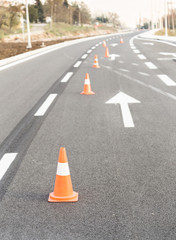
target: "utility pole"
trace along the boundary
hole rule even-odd
[[[165,0],[165,36],[167,37],[168,36],[167,23],[167,0]]]
[[[29,15],[28,4],[28,0],[26,0],[26,14],[27,28],[28,42],[27,48],[30,49],[28,48],[32,48],[31,41],[30,30]]]

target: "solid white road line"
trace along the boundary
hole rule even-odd
[[[142,60],[146,59],[146,57],[142,54],[138,54],[140,55],[136,55]]]
[[[162,74],[160,75],[156,75],[168,86],[176,86],[176,82],[175,82],[166,75]]]
[[[43,104],[42,105],[34,115],[35,116],[43,116],[47,110],[54,100],[56,98],[57,94],[50,94]]]
[[[73,74],[73,72],[68,72],[61,81],[62,82],[67,82]]]
[[[75,65],[73,66],[76,68],[80,66],[82,62],[83,61],[77,61]]]
[[[146,66],[150,69],[157,69],[157,67],[151,62],[145,62]]]
[[[88,58],[86,57],[89,55],[85,54],[82,56],[82,59]]]
[[[138,73],[144,76],[151,76],[147,73],[139,72]]]
[[[12,163],[15,159],[18,153],[7,153],[5,154],[4,154],[0,161],[0,180],[1,180],[8,169]]]

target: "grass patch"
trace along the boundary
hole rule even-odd
[[[165,29],[162,29],[160,30],[156,32],[155,31],[155,35],[164,36],[165,34]],[[168,36],[176,36],[176,31],[175,31],[168,29]]]
[[[95,29],[95,27],[91,26],[82,26],[72,25],[64,23],[53,23],[52,25],[48,25],[45,27],[45,31],[48,33],[52,33],[54,35],[59,37],[66,36],[74,36],[84,34],[88,34],[92,32],[96,32],[98,30],[103,30],[114,31],[116,30],[111,28],[113,27],[108,27],[104,26],[97,28],[99,29]]]

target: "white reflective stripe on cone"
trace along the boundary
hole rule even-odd
[[[69,169],[68,162],[66,163],[62,163],[58,162],[57,169],[57,170],[56,174],[60,176],[66,176],[70,175],[70,170]]]
[[[84,85],[85,84],[86,85],[90,85],[90,79],[85,79]]]

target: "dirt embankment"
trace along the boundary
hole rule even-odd
[[[31,36],[32,40],[32,47],[31,49],[27,49],[26,46],[27,46],[27,42],[23,40],[22,36],[21,34],[17,35],[13,35],[9,37],[3,41],[0,42],[0,60],[7,58],[26,52],[40,48],[51,45],[59,43],[66,41],[80,38],[93,36],[107,34],[115,32],[113,31],[108,30],[108,31],[103,30],[101,31],[94,31],[88,34],[80,34],[76,36],[68,35],[70,36],[57,37],[51,34],[46,33],[40,34],[35,35],[35,34]]]

